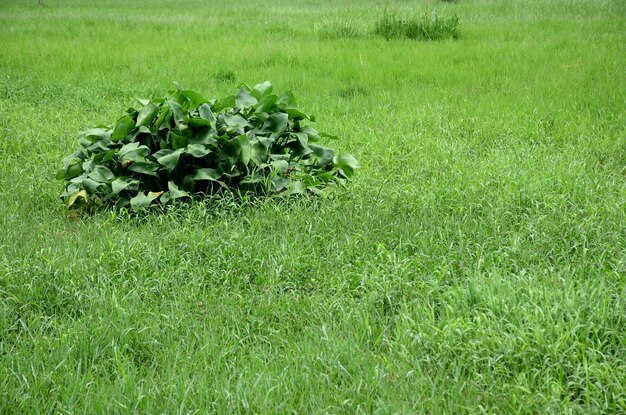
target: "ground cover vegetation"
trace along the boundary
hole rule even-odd
[[[170,92],[168,96],[140,100],[140,109],[129,108],[123,116],[110,126],[92,128],[79,134],[80,148],[65,158],[56,179],[65,181],[64,197],[69,207],[93,208],[97,206],[129,207],[134,210],[144,209],[157,203],[161,206],[180,199],[202,198],[225,191],[236,192],[238,196],[251,196],[321,194],[330,185],[345,185],[345,181],[359,166],[353,156],[343,153],[336,155],[333,149],[315,143],[323,137],[338,138],[303,124],[315,118],[297,110],[294,94],[288,91],[279,96],[272,93],[272,83],[266,81],[252,87],[241,85],[236,95],[208,100],[195,91],[179,88]]]
[[[315,33],[317,23],[343,21],[361,28],[374,28],[386,6],[374,1],[186,1],[141,0],[136,2],[71,0],[0,1],[0,413],[203,413],[619,413],[625,411],[626,137],[626,43],[624,2],[609,0],[390,2],[388,7],[421,16],[436,7],[438,15],[459,17],[459,38],[432,42],[367,36],[324,38]],[[105,208],[88,215],[69,213],[59,197],[64,183],[54,179],[63,158],[77,149],[76,133],[92,126],[109,125],[140,97],[161,96],[174,82],[219,98],[233,93],[242,81],[252,86],[270,79],[276,91],[292,90],[301,109],[318,117],[314,127],[341,137],[334,145],[362,163],[346,190],[329,196],[241,201],[232,195],[164,206],[164,214],[134,214]]]

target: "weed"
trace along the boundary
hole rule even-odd
[[[158,200],[162,205],[179,198],[189,198],[194,194],[213,194],[224,189],[241,193],[289,195],[320,192],[329,185],[342,185],[358,166],[356,160],[348,154],[335,154],[333,149],[316,144],[323,137],[336,138],[301,123],[315,119],[298,110],[292,93],[288,91],[279,96],[272,94],[272,85],[267,81],[251,88],[244,84],[237,93],[218,100],[207,100],[196,92],[179,88],[165,97],[139,101],[144,105],[137,110],[132,108],[111,126],[94,128],[81,133],[78,140],[82,148],[64,159],[64,166],[56,178],[66,181],[66,190],[62,195],[70,206],[89,202],[114,204],[139,209],[147,207]]]
[[[385,9],[382,16],[376,23],[374,31],[375,35],[383,37],[387,39],[404,38],[418,40],[431,40],[456,39],[458,36],[459,19],[456,15],[449,18],[438,17],[434,9],[430,16],[426,14],[419,16],[414,16],[410,14],[393,11]]]
[[[362,36],[362,31],[359,25],[350,20],[344,19],[340,19],[336,20],[328,20],[315,27],[316,34],[321,39],[329,40],[357,38]]]
[[[218,81],[226,83],[232,83],[236,81],[236,74],[232,71],[223,69],[218,71],[212,77]]]

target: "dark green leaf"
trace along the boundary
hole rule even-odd
[[[318,145],[312,144],[308,147],[310,147],[313,152],[318,159],[317,166],[320,167],[324,166],[333,161],[334,153],[333,149]]]
[[[131,116],[126,115],[118,120],[111,136],[111,140],[118,141],[124,138],[134,129],[135,125],[134,121],[129,117]]]
[[[144,209],[148,207],[152,202],[160,196],[164,192],[148,192],[146,195],[144,192],[140,192],[130,200],[131,208],[136,210],[139,209]]]
[[[172,132],[171,134],[170,132],[170,139],[172,147],[175,150],[183,148],[187,146],[188,142],[187,138],[181,135]]]
[[[98,182],[107,183],[115,179],[114,175],[107,167],[101,166],[96,166],[93,171],[89,173],[88,177]]]
[[[295,136],[302,146],[303,147],[308,148],[308,136],[306,133],[300,132],[296,132],[292,134]]]
[[[102,186],[106,186],[106,184],[104,183],[98,182],[89,178],[84,178],[81,183],[84,189],[90,194],[91,194],[95,193],[98,187]]]
[[[117,194],[129,187],[130,185],[139,183],[139,181],[131,179],[123,178],[125,179],[119,178],[118,178],[111,183],[112,189],[113,194]]]
[[[190,126],[196,128],[208,126],[212,125],[210,121],[206,119],[202,118],[186,118],[186,123]]]
[[[57,173],[56,177],[58,180],[69,179],[79,176],[83,173],[82,163],[80,162],[68,166]]]
[[[197,132],[197,136],[193,136],[188,139],[188,144],[216,145],[217,141],[213,136],[217,133],[213,127],[201,127]]]
[[[264,124],[262,128],[263,131],[271,133],[270,137],[274,138],[278,137],[284,133],[287,127],[288,123],[288,115],[285,113],[274,113],[268,117]]]
[[[290,108],[288,108],[284,110],[288,115],[290,119],[299,120],[307,119],[311,119],[312,118],[296,109]]]
[[[169,107],[165,106],[163,106],[160,111],[159,116],[155,122],[153,126],[153,131],[157,131],[166,128],[170,128],[170,121],[172,114],[172,113]]]
[[[203,180],[207,180],[216,181],[220,178],[221,174],[216,170],[211,168],[202,168],[197,170],[196,174],[193,179],[194,181]]]
[[[174,182],[170,181],[168,183],[168,193],[167,191],[170,200],[172,200],[183,197],[190,197],[190,195],[185,191],[179,189],[177,185]]]
[[[354,171],[360,167],[358,162],[352,155],[344,153],[340,153],[337,158],[337,163],[339,167],[343,170],[347,177],[351,177],[354,173]]]
[[[245,135],[241,135],[236,139],[238,140],[241,151],[240,152],[240,159],[244,166],[248,164],[250,160],[251,156],[251,147],[250,142],[247,136]]]
[[[296,101],[294,96],[292,92],[291,91],[287,91],[284,93],[278,98],[277,105],[281,110],[291,109],[295,109],[296,107]]]
[[[257,84],[253,87],[250,93],[254,97],[259,101],[260,101],[272,92],[273,87],[269,81],[265,81],[265,82]]]
[[[242,86],[238,92],[235,98],[235,106],[238,108],[242,108],[249,107],[254,105],[258,102],[256,98],[251,95],[248,91],[245,86]]]
[[[178,125],[184,122],[185,117],[183,109],[180,104],[174,101],[167,101],[166,105],[168,105],[172,112],[174,121]]]
[[[211,152],[211,150],[207,149],[204,145],[200,144],[191,144],[186,148],[185,152],[190,155],[197,158],[200,158],[205,156]]]
[[[254,115],[260,120],[265,121],[269,115],[268,113],[274,112],[276,104],[278,97],[275,95],[267,95],[259,101],[256,107]]]
[[[209,102],[209,101],[196,92],[191,90],[182,90],[181,93],[182,95],[191,101],[193,105],[197,107],[198,106],[205,103]]]
[[[210,106],[206,104],[202,104],[199,108],[199,114],[202,119],[208,120],[211,124],[215,124],[216,120],[215,116],[211,110]]]
[[[141,146],[139,142],[135,142],[124,145],[118,152],[118,157],[120,161],[129,160],[137,162],[145,161],[145,157],[150,153],[150,149],[142,144]]]
[[[212,108],[213,112],[219,112],[224,109],[227,108],[231,108],[235,107],[236,103],[236,97],[233,95],[231,95],[219,100],[214,104]]]
[[[224,114],[224,119],[225,123],[229,126],[242,127],[240,128],[250,127],[252,127],[251,126],[246,119],[239,115],[230,115],[226,114],[225,116]]]
[[[289,165],[288,161],[282,160],[276,160],[271,162],[272,167],[281,175],[285,174],[285,173],[289,167]]]
[[[167,155],[162,156],[157,159],[158,163],[162,165],[168,172],[172,172],[176,167],[178,163],[180,155],[185,151],[184,148],[180,148]]]
[[[309,126],[305,126],[300,128],[300,131],[308,135],[308,140],[312,142],[316,142],[320,140],[321,138],[320,133],[315,129]]]
[[[137,116],[137,120],[136,125],[139,126],[145,126],[149,127],[153,119],[158,115],[159,109],[154,103],[150,102],[143,106],[140,110]]]
[[[257,140],[253,140],[251,147],[251,153],[250,157],[253,162],[258,166],[261,164],[266,163],[268,158],[268,150],[266,146]]]
[[[129,165],[128,170],[138,173],[158,177],[157,171],[160,167],[156,164],[151,162],[139,162]]]

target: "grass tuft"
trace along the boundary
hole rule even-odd
[[[456,39],[459,35],[458,28],[459,24],[459,20],[456,15],[449,18],[439,17],[434,9],[430,16],[426,14],[420,16],[416,16],[411,14],[386,9],[380,19],[376,22],[374,30],[375,35],[390,39],[404,38],[416,40],[431,40]]]
[[[358,38],[363,36],[363,31],[359,24],[347,19],[338,19],[336,20],[327,20],[315,26],[315,31],[318,37],[318,38],[326,40],[345,39]]]

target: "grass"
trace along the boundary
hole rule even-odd
[[[401,38],[405,38],[417,40],[430,40],[455,39],[459,36],[458,31],[458,27],[459,21],[456,15],[449,18],[443,18],[436,15],[436,8],[434,8],[430,16],[426,14],[419,16],[404,15],[396,11],[385,9],[381,18],[377,21],[374,29],[374,33],[387,39]]]
[[[353,21],[372,28],[381,11],[375,2],[202,2],[193,0],[179,6],[161,0],[141,0],[128,9],[124,1],[19,1],[0,0],[0,355],[0,413],[240,413],[618,413],[626,411],[626,303],[626,105],[624,4],[609,0],[556,0],[521,2],[476,0],[436,6],[459,16],[462,36],[455,41],[421,42],[367,38],[322,39],[315,32],[318,21]],[[345,194],[335,198],[237,205],[223,199],[169,210],[167,215],[132,216],[105,211],[88,217],[69,215],[58,200],[62,185],[53,179],[63,156],[75,148],[78,131],[115,118],[138,97],[164,92],[174,81],[210,96],[226,95],[238,81],[253,83],[268,79],[280,90],[293,89],[302,110],[317,115],[319,128],[342,136],[332,147],[354,154],[363,166]],[[433,3],[419,2],[416,12],[428,11]]]

